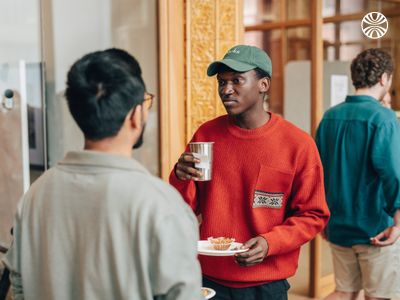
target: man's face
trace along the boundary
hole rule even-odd
[[[140,147],[143,143],[144,139],[144,135],[146,124],[148,117],[149,111],[152,106],[152,104],[154,99],[154,95],[146,93],[145,92],[143,104],[142,102],[140,113],[142,114],[141,121],[142,119],[142,130],[136,142],[133,146],[133,149],[136,149]]]
[[[218,92],[224,106],[228,114],[233,115],[238,115],[251,110],[259,109],[260,105],[260,87],[259,80],[257,77],[257,73],[253,70],[242,73],[231,71],[225,71],[218,73],[217,77],[218,85]]]

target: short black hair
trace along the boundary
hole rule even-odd
[[[97,51],[86,55],[73,64],[67,75],[67,86],[65,94],[71,114],[78,125],[84,134],[85,138],[92,140],[99,140],[116,135],[120,129],[129,111],[133,108],[142,103],[144,99],[145,85],[141,75],[141,69],[139,64],[135,58],[125,51],[120,49],[113,48],[102,51]]]
[[[257,67],[257,68],[254,69],[254,70],[256,73],[257,78],[260,79],[267,77],[267,78],[271,79],[271,77],[269,73]]]
[[[394,64],[391,56],[386,52],[378,48],[372,48],[363,51],[352,61],[351,66],[351,75],[353,84],[356,89],[374,86],[380,79],[383,74],[386,73],[390,76],[393,72],[394,68]]]

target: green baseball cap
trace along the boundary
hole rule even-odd
[[[270,58],[266,52],[259,48],[254,46],[244,45],[237,45],[230,49],[225,55],[222,60],[215,61],[208,66],[207,73],[208,76],[212,76],[218,73],[218,70],[222,64],[235,71],[240,72],[246,72],[255,69],[257,67],[266,72],[272,77],[272,63]]]

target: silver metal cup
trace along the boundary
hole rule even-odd
[[[195,168],[202,172],[202,176],[200,177],[199,181],[207,181],[211,180],[212,176],[212,170],[213,150],[213,146],[214,142],[192,142],[194,143],[189,143],[189,149],[193,156],[199,159],[200,163],[195,163]]]

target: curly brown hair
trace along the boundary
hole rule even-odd
[[[378,48],[372,48],[363,51],[352,61],[351,66],[351,75],[353,84],[356,89],[374,86],[380,79],[383,74],[386,73],[390,76],[393,72],[394,68],[394,64],[391,55],[384,51]]]

